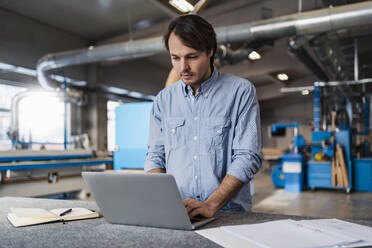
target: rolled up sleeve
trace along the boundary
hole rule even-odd
[[[144,167],[145,172],[158,168],[165,169],[165,152],[163,139],[163,135],[162,120],[160,111],[157,100],[155,100],[150,116],[150,126],[148,144],[148,150]]]
[[[245,91],[241,98],[238,119],[235,127],[232,148],[232,160],[227,169],[227,174],[231,175],[235,177],[245,184],[249,182],[262,166],[262,154],[261,150],[262,140],[261,136],[260,113],[259,106],[254,86],[251,83],[249,89]]]

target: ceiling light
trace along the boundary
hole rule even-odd
[[[90,50],[94,49],[94,46],[90,46],[89,45],[88,50]]]
[[[261,59],[261,55],[255,51],[252,51],[248,56],[249,59],[252,60],[257,60]]]
[[[185,0],[170,0],[169,3],[171,5],[180,11],[186,13],[186,12],[190,12],[194,10],[194,6],[190,4],[190,3]]]
[[[281,81],[285,81],[289,80],[289,76],[287,74],[283,73],[279,73],[278,75],[277,73],[277,79],[279,79]]]
[[[310,91],[308,90],[302,90],[301,93],[303,95],[309,95]]]

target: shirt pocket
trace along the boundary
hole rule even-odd
[[[183,145],[184,145],[185,135],[185,119],[181,117],[175,117],[171,118],[167,118],[166,122],[167,132],[167,140],[170,148],[177,148]]]
[[[207,130],[211,138],[212,143],[211,141],[212,148],[217,149],[223,148],[223,146],[227,140],[228,133],[230,129],[231,125],[231,121],[229,118],[221,117],[211,117],[213,118],[208,118],[207,125],[208,130]]]

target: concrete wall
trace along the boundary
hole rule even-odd
[[[107,85],[114,86],[127,89],[137,91],[145,94],[152,95],[156,95],[162,88],[163,90],[169,71],[169,69],[159,65],[154,64],[142,59],[134,60],[128,62],[124,62],[111,66],[101,67],[103,75],[103,82]],[[169,60],[168,57],[164,58]]]
[[[86,41],[81,38],[38,22],[11,12],[0,9],[0,21],[1,25],[0,46],[0,62],[21,66],[34,69],[36,68],[37,61],[43,56],[47,54],[62,51],[86,47]],[[77,70],[66,70],[71,75],[80,79],[84,79],[86,75],[84,68],[80,68]],[[8,79],[10,80],[11,75],[8,75]]]

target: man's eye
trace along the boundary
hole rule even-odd
[[[177,57],[172,57],[173,60],[179,60],[179,58]]]
[[[187,58],[194,59],[195,59],[199,56],[190,56]]]

